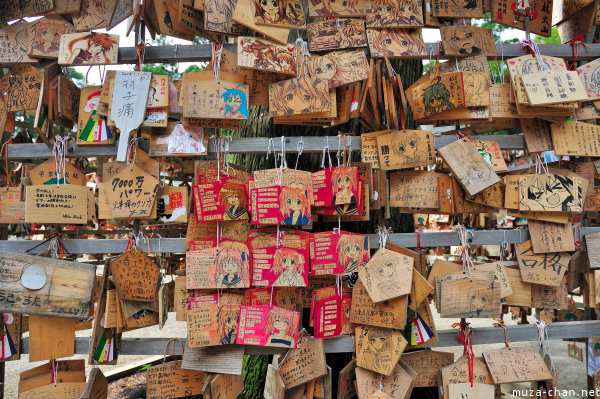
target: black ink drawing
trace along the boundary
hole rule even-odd
[[[32,99],[27,90],[23,81],[23,76],[19,73],[12,73],[9,77],[9,86],[6,95],[7,101],[7,105],[9,109],[16,109],[23,110],[27,109],[30,104]]]
[[[485,75],[481,74],[468,74],[464,79],[464,87],[465,99],[468,107],[477,107],[483,104],[483,95],[488,87],[488,79]]]
[[[579,206],[581,201],[581,185],[574,186],[574,180],[566,176],[556,175],[540,175],[538,176],[529,176],[527,179],[526,191],[525,195],[528,207],[532,210],[553,211],[565,212],[570,211]]]
[[[425,107],[425,116],[436,114],[449,110],[454,109],[454,105],[450,101],[450,93],[444,84],[438,81],[423,90],[423,103]]]
[[[429,152],[426,142],[422,142],[422,139],[417,132],[410,132],[406,133],[398,130],[394,135],[392,139],[392,150],[396,156],[397,156],[402,160],[404,164],[414,164],[426,162],[429,160]]]
[[[357,356],[362,356],[361,366],[380,373],[387,375],[390,369],[393,368],[393,360],[392,362],[394,348],[393,347],[391,330],[382,328],[369,328],[363,327],[362,335],[359,339],[359,350],[362,346],[361,354],[357,349]]]
[[[477,184],[477,182],[481,182],[485,183],[490,178],[493,171],[490,166],[483,157],[481,159],[470,163],[466,167],[466,171],[464,176],[460,179],[463,183],[463,184],[468,186]]]

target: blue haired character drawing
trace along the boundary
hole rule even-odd
[[[249,114],[248,109],[247,95],[246,93],[247,89],[245,85],[241,84],[231,89],[226,88],[225,91],[221,96],[224,102],[224,115],[226,118],[237,119],[247,119]]]

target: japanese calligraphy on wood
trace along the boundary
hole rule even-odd
[[[148,399],[157,399],[176,398],[186,396],[200,395],[205,381],[205,373],[202,371],[189,370],[181,368],[182,363],[179,361],[174,361],[150,367],[147,371],[147,381],[146,385],[147,395]]]
[[[522,281],[530,283],[553,286],[558,286],[567,270],[570,258],[569,253],[556,253],[534,254],[531,239],[521,244],[515,246],[516,253],[522,277]]]
[[[353,289],[350,319],[351,323],[371,325],[388,328],[400,329],[404,328],[406,321],[407,295],[378,303],[374,303],[371,299],[366,288],[362,282],[358,281],[355,285]]]
[[[414,383],[414,387],[430,387],[441,386],[441,368],[442,368],[454,362],[454,355],[453,353],[430,350],[422,350],[408,353],[403,353],[401,360],[410,366],[418,375]]]
[[[324,348],[322,339],[316,339],[299,344],[298,348],[290,350],[279,366],[281,377],[287,390],[293,388],[309,381],[327,374]]]
[[[531,348],[503,348],[482,353],[495,384],[500,384],[521,382],[551,380],[553,377],[537,349]]]
[[[119,172],[112,176],[107,182],[105,187],[113,218],[150,217],[157,194],[158,190],[158,180],[153,177],[140,168],[133,164],[124,168]]]
[[[88,192],[88,188],[84,186],[78,186],[61,184],[60,188],[54,185],[26,186],[26,201],[25,206],[26,214],[25,219],[26,223],[65,224],[87,224],[87,207],[81,204],[87,204]]]
[[[583,156],[600,156],[600,127],[589,123],[579,122],[567,122],[563,124],[550,124],[555,153],[558,155]]]
[[[377,137],[377,144],[381,169],[390,170],[431,165],[435,162],[435,154],[433,133],[431,131],[413,130],[395,131]]]
[[[183,113],[184,117],[205,118],[238,119],[248,119],[248,86],[225,81],[207,80],[208,81],[190,82],[186,90],[187,96],[184,102],[184,109]]]
[[[139,247],[134,247],[115,259],[110,264],[110,268],[114,281],[115,286],[119,294],[120,300],[126,300],[148,302],[154,300],[158,287],[158,282],[160,271],[158,267]]]

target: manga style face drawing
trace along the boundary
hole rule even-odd
[[[386,375],[393,366],[393,360],[392,362],[394,348],[393,347],[391,330],[382,328],[370,328],[363,327],[359,341],[358,348],[363,350],[360,353],[362,360],[360,366]],[[357,352],[357,357],[360,355]]]
[[[286,309],[280,308],[272,308],[269,311],[263,331],[268,338],[266,346],[293,347],[294,346],[294,331],[297,327],[295,313]]]
[[[251,0],[255,11],[254,15],[256,23],[261,24],[290,25],[288,26],[304,26],[305,22],[303,10],[300,2],[296,0]]]
[[[356,272],[359,266],[363,266],[366,265],[365,255],[368,255],[368,245],[367,238],[361,235],[343,234],[338,241],[337,250],[339,254],[338,262],[345,267],[344,273]]]
[[[345,204],[351,204],[356,203],[356,197],[354,193],[357,192],[358,186],[355,168],[347,167],[336,167],[332,174],[332,189],[335,194],[333,203],[334,205]]]
[[[227,34],[244,34],[244,28],[238,23],[233,20],[233,14],[235,9],[236,1],[234,0],[206,0],[204,12],[205,20],[205,29],[208,31]]]
[[[232,183],[227,183],[223,185],[219,194],[221,204],[226,207],[223,217],[224,220],[233,220],[240,219],[249,220],[249,215],[247,210],[248,202],[246,191],[243,186]]]
[[[394,27],[419,26],[423,25],[422,7],[420,1],[413,2],[412,0],[371,0],[367,12],[366,23],[368,27]]]
[[[368,78],[368,64],[364,55],[360,50],[356,51],[334,53],[319,57],[312,57],[308,62],[308,69],[309,73],[312,77],[324,80],[328,82],[328,87],[332,88]]]
[[[7,102],[7,106],[13,109],[25,110],[31,102],[31,97],[25,87],[23,80],[23,77],[20,73],[16,72],[10,75],[8,80],[9,84],[6,95]]]
[[[492,170],[488,163],[482,158],[480,162],[479,160],[466,166],[466,172],[465,176],[463,180],[465,184],[469,184],[476,181],[480,182],[484,182],[488,180],[491,176]]]
[[[464,93],[466,101],[468,106],[482,106],[483,100],[481,96],[485,91],[488,86],[488,80],[485,75],[479,74],[468,74],[464,79]]]
[[[290,248],[279,248],[275,253],[273,263],[272,272],[279,275],[273,286],[283,286],[294,287],[305,286],[305,282],[302,274],[304,271],[304,257],[298,252]]]
[[[590,82],[590,89],[597,92],[600,92],[600,66],[599,66],[594,69],[594,70],[591,75]],[[595,95],[598,96],[598,94]]]
[[[368,29],[367,34],[369,41],[369,46],[372,53],[372,57],[383,57],[386,55],[389,57],[395,57],[417,55],[425,54],[425,46],[420,31],[416,30],[410,32],[406,29]]]
[[[240,42],[243,54],[238,59],[239,66],[250,67],[291,74],[296,74],[295,46],[291,45],[283,46],[274,44],[254,38],[240,38]],[[246,62],[244,58],[248,59]]]
[[[331,103],[327,81],[319,79],[305,78],[299,78],[297,79],[290,79],[283,82],[270,85],[269,90],[269,98],[270,112],[271,116],[305,114],[323,111],[330,109]]]
[[[249,265],[249,257],[248,253],[233,249],[223,248],[217,253],[215,261],[216,266],[215,271],[215,277],[217,288],[243,288],[245,285],[245,281],[248,273]]]
[[[467,30],[455,29],[452,34],[450,38],[449,45],[453,50],[461,54],[466,55],[481,55],[481,50],[480,37],[472,31]]]
[[[226,88],[224,93],[221,96],[224,102],[223,106],[226,109],[224,113],[226,117],[238,118],[242,117],[248,118],[248,104],[247,100],[246,95],[242,90],[239,90],[239,87],[244,85],[239,85],[235,88],[231,89]]]
[[[239,307],[229,306],[226,305],[219,308],[217,316],[217,333],[220,339],[220,344],[225,345],[235,343],[237,334],[238,323],[239,317]]]
[[[533,59],[529,59],[524,62],[521,66],[521,74],[537,73],[546,70],[551,70],[549,64],[543,60],[537,58]]]
[[[490,284],[473,281],[468,289],[467,296],[470,306],[469,317],[489,317],[490,314],[494,312],[494,305],[490,297],[491,289]],[[500,313],[500,308],[496,310]]]
[[[527,188],[526,198],[535,202],[543,209],[547,211],[569,211],[575,199],[573,193],[574,189],[573,184],[573,180],[565,176],[557,175],[551,175],[543,179],[535,179]]]
[[[112,38],[110,35],[101,33],[91,32],[90,34],[80,37],[74,39],[69,42],[67,48],[70,53],[68,57],[67,64],[78,65],[107,64],[111,64],[110,53],[118,51],[118,41]]]
[[[52,56],[57,57],[60,46],[60,39],[62,34],[66,33],[65,25],[57,23],[45,19],[36,23],[33,27],[31,41],[31,52],[36,55],[41,56]]]
[[[107,23],[106,17],[109,12],[108,8],[104,0],[81,0],[81,6],[78,18],[74,21],[76,26],[85,27],[92,29],[100,27]]]
[[[338,17],[347,16],[360,16],[365,14],[365,8],[364,3],[359,0],[310,0],[310,12],[311,16],[334,16]]]
[[[428,154],[427,150],[423,151],[421,149],[421,139],[417,133],[411,132],[406,133],[401,131],[395,133],[392,139],[392,150],[396,156],[400,157],[405,162],[424,162],[428,160]]]
[[[279,197],[280,207],[280,212],[284,219],[281,224],[286,225],[306,225],[310,223],[308,199],[304,190],[297,188],[283,187]]]
[[[449,110],[454,109],[454,105],[449,101],[450,97],[450,93],[444,84],[439,81],[439,80],[423,90],[423,103],[425,106],[425,115],[428,116],[440,113]]]

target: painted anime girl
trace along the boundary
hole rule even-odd
[[[444,84],[439,82],[439,77],[437,82],[432,84],[423,90],[423,103],[425,107],[425,111],[424,115],[428,116],[440,113],[449,110],[454,109],[454,105],[449,101],[450,93],[446,88]]]
[[[232,183],[227,183],[223,185],[219,194],[221,204],[226,208],[225,212],[223,216],[223,220],[236,220],[240,219],[247,220],[249,219],[249,214],[247,210],[248,202],[246,191],[243,186]]]
[[[11,109],[16,109],[23,110],[27,109],[30,105],[32,101],[31,97],[26,89],[25,83],[23,81],[23,77],[20,73],[16,72],[15,73],[11,73],[8,79],[9,85],[6,96],[7,102]]]
[[[402,160],[404,164],[409,164],[414,165],[427,162],[429,161],[428,150],[420,151],[421,139],[417,133],[413,132],[406,133],[401,131],[397,131],[392,138],[392,152]]]
[[[371,0],[370,7],[367,11],[367,26],[389,27],[398,26],[406,26],[417,25],[417,19],[415,14],[416,8],[415,4],[409,0],[402,0],[398,1],[390,0]],[[422,16],[420,23],[422,26]]]
[[[361,79],[360,72],[362,70],[369,70],[360,68],[360,64],[355,62],[347,63],[343,63],[341,58],[337,57],[332,57],[324,56],[309,60],[309,72],[312,77],[328,81],[328,87],[332,88],[347,84]],[[365,69],[368,66],[364,64]]]
[[[343,29],[343,34],[341,35],[344,40],[343,44],[346,44],[341,47],[361,47],[367,45],[366,35],[364,26],[359,25],[355,24],[350,24]]]
[[[255,21],[260,24],[269,24],[292,25],[305,25],[304,15],[294,8],[293,4],[287,0],[253,0]]]
[[[304,257],[298,252],[290,248],[280,248],[275,252],[273,264],[272,272],[279,275],[273,285],[274,286],[301,287],[306,285],[302,274],[304,271]]]
[[[282,308],[274,307],[269,310],[263,330],[263,332],[268,339],[265,345],[267,346],[290,347],[295,347],[294,335],[297,330],[298,319],[295,312]]]
[[[364,365],[371,370],[381,373],[387,373],[393,367],[392,360],[393,346],[391,341],[392,339],[391,330],[382,328],[369,328],[366,332],[366,349],[362,352]]]
[[[48,56],[58,56],[61,35],[65,33],[65,29],[64,25],[43,20],[33,26],[32,45],[32,50],[34,50],[41,54]]]
[[[284,218],[281,224],[284,225],[308,225],[311,221],[308,200],[305,192],[299,188],[283,187],[279,197],[280,213]]]
[[[368,238],[362,235],[346,234],[342,234],[338,242],[337,251],[339,255],[338,259],[338,263],[344,266],[344,273],[348,273],[357,272],[359,266],[364,267],[367,263],[365,256],[368,258],[369,253],[368,244]]]
[[[488,86],[488,80],[486,76],[482,74],[468,74],[464,79],[464,94],[469,106],[481,106],[483,102],[482,94],[483,94]]]
[[[239,317],[239,306],[229,306],[225,305],[220,307],[217,316],[217,333],[220,338],[220,344],[223,345],[232,344],[236,342],[237,333]]]
[[[248,119],[248,106],[247,97],[243,90],[238,89],[246,86],[240,83],[236,88],[229,89],[225,87],[225,92],[220,96],[224,101],[224,118],[241,119]]]
[[[67,63],[73,65],[108,64],[112,63],[106,53],[112,50],[114,46],[118,44],[117,40],[112,39],[108,34],[94,32],[90,32],[90,34],[72,40],[67,46],[70,53]]]
[[[331,106],[327,81],[319,79],[310,79],[300,78],[298,79],[292,79],[285,81],[282,85],[273,85],[273,91],[272,102],[274,110],[270,110],[278,114],[289,115],[312,113],[321,111],[325,109],[329,109]]]
[[[311,14],[315,13],[321,16],[349,16],[356,15],[354,16],[364,15],[365,9],[361,10],[357,8],[359,1],[357,0],[310,0]]]
[[[332,190],[335,194],[331,205],[336,205],[336,214],[342,215],[354,215],[358,213],[357,206],[357,199],[355,194],[358,190],[358,182],[356,168],[350,167],[338,167],[333,170],[332,177]]]
[[[217,288],[241,288],[245,287],[245,282],[247,278],[249,267],[249,257],[248,253],[238,250],[225,248],[217,252],[215,263],[215,279]]]
[[[394,57],[416,55],[422,55],[426,52],[423,40],[419,31],[415,31],[411,33],[404,29],[388,29],[386,30],[367,30],[371,37],[370,44],[372,43],[372,52],[374,57],[382,57],[386,55],[389,57]]]
[[[96,114],[100,99],[101,91],[97,91],[90,94],[87,98],[86,104],[84,108],[85,113],[91,113],[79,137],[80,140],[90,142],[100,142],[105,141],[113,137],[112,133],[104,118]]]
[[[80,25],[81,27],[85,27],[91,30],[100,26],[107,22],[103,16],[108,13],[108,8],[105,3],[105,0],[81,0],[81,6],[80,11],[76,25]]]
[[[263,42],[257,39],[251,39],[242,41],[242,51],[251,54],[255,57],[254,62],[254,67],[278,72],[291,73],[296,74],[296,60],[294,56],[295,49],[295,45],[289,45],[285,47]]]
[[[208,31],[213,31],[223,33],[231,33],[231,27],[233,19],[233,14],[236,2],[229,1],[207,0],[205,3],[205,29]]]
[[[590,79],[590,83],[589,88],[593,91],[597,93],[600,92],[600,67],[597,67],[592,73]]]

